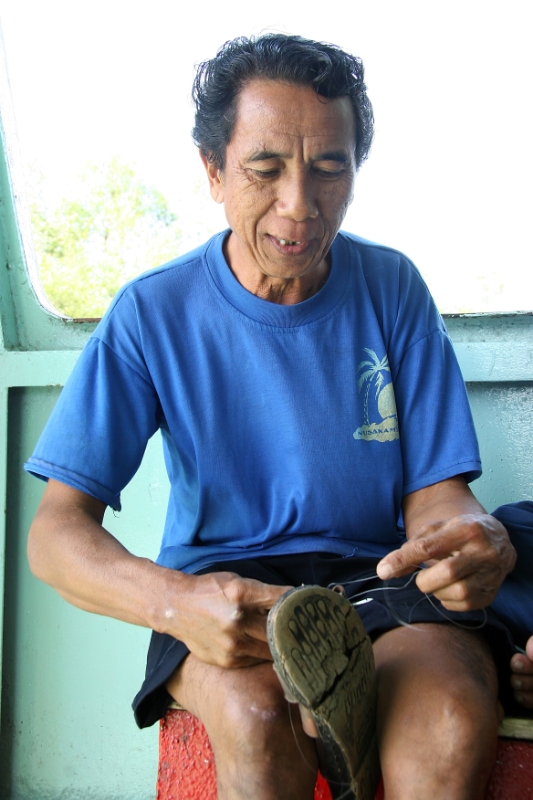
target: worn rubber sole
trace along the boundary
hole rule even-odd
[[[376,708],[376,682],[372,646],[359,616],[347,599],[331,590],[313,586],[303,586],[289,591],[278,600],[269,613],[267,624],[267,634],[275,669],[288,700],[302,705],[310,710],[320,738],[318,747],[322,773],[329,783],[333,798],[373,800],[380,774],[375,728]]]

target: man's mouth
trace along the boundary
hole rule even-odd
[[[301,256],[309,250],[311,240],[301,239],[292,239],[284,238],[271,234],[267,234],[268,238],[277,252],[282,255],[292,257]]]

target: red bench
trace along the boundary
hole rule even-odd
[[[179,710],[169,710],[160,727],[160,750],[157,789],[157,800],[217,800],[214,760],[208,737],[202,724],[190,713]],[[486,800],[533,800],[533,741],[500,738],[496,764]],[[520,726],[520,722],[513,724],[505,719],[501,732],[511,735],[533,736],[533,721],[527,721]],[[315,790],[314,800],[331,800],[329,789],[324,779],[319,774]],[[380,783],[375,800],[383,800],[383,788]]]

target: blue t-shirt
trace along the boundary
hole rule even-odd
[[[120,291],[82,353],[26,468],[35,475],[64,482],[120,509],[120,493],[139,467],[148,439],[160,428],[171,489],[159,564],[192,572],[215,561],[310,551],[380,557],[401,545],[404,535],[398,525],[403,495],[458,474],[472,479],[480,475],[479,453],[464,384],[444,325],[417,269],[401,253],[340,232],[331,248],[331,270],[325,286],[310,299],[295,305],[277,305],[251,294],[234,278],[221,250],[226,233],[219,234],[197,250],[134,280]]]

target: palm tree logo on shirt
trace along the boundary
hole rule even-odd
[[[360,373],[358,380],[359,393],[364,389],[363,411],[365,424],[356,430],[353,435],[356,440],[390,441],[399,438],[398,420],[393,386],[390,375],[390,367],[386,353],[381,360],[374,350],[365,347],[364,350],[370,358],[360,362],[355,372]],[[371,422],[371,414],[382,418],[379,422]],[[372,397],[371,389],[375,389]]]

